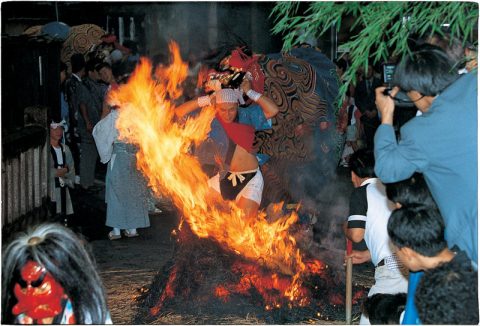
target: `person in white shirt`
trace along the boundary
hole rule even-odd
[[[355,243],[365,240],[368,251],[352,251],[351,257],[353,264],[359,264],[371,260],[375,268],[375,282],[368,294],[368,298],[377,293],[406,293],[408,286],[408,270],[400,262],[397,257],[395,248],[391,242],[387,230],[387,226],[390,215],[395,204],[387,199],[385,191],[385,187],[379,179],[375,177],[374,170],[375,162],[373,152],[365,149],[360,149],[351,156],[350,165],[352,181],[355,187],[350,199],[350,212],[346,224],[345,231],[346,237]],[[362,314],[359,324],[369,324],[368,318]]]

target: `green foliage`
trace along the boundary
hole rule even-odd
[[[271,31],[275,34],[283,34],[283,50],[287,51],[312,36],[317,38],[329,31],[332,26],[339,30],[343,18],[350,15],[356,20],[350,30],[361,28],[359,34],[352,34],[346,43],[341,46],[349,49],[351,64],[345,73],[344,78],[346,82],[340,89],[341,96],[346,93],[348,83],[355,82],[355,73],[361,67],[367,67],[369,60],[375,63],[385,61],[392,55],[401,57],[409,53],[408,44],[408,39],[412,32],[422,35],[428,33],[432,34],[436,32],[443,34],[441,28],[442,24],[450,24],[450,34],[464,42],[472,40],[473,27],[478,25],[478,4],[473,2],[436,2],[432,1],[412,2],[387,1],[383,2],[360,2],[347,1],[343,2],[279,2],[273,10],[270,16],[274,18],[275,25]],[[309,5],[306,10],[301,11],[301,5]]]

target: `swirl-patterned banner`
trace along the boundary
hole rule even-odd
[[[273,59],[269,56],[263,56],[259,62],[265,74],[265,91],[267,96],[272,99],[279,108],[279,113],[273,120],[272,131],[260,131],[256,133],[256,146],[261,152],[277,158],[284,158],[295,161],[305,161],[311,157],[311,150],[303,138],[298,132],[301,125],[307,128],[318,122],[321,117],[327,117],[327,101],[321,98],[316,91],[317,85],[317,76],[314,67],[306,61],[284,53],[279,59]]]
[[[339,136],[336,127],[336,108],[335,101],[338,94],[338,82],[334,64],[324,55],[319,51],[313,48],[297,48],[288,53],[281,53],[262,55],[258,61],[265,76],[265,93],[279,108],[279,112],[272,120],[272,129],[257,131],[254,145],[256,150],[261,153],[268,154],[271,158],[262,167],[265,185],[262,202],[263,206],[281,201],[298,201],[315,194],[309,193],[310,182],[316,183],[317,189],[324,175],[328,175],[336,167],[338,152],[337,148]],[[321,122],[326,124],[322,129]]]
[[[85,54],[92,49],[92,47],[101,43],[101,38],[106,32],[102,28],[97,25],[93,24],[84,24],[71,27],[70,32],[67,38],[63,44],[61,52],[61,58],[62,62],[67,63],[69,62],[70,58],[73,54],[78,53]]]

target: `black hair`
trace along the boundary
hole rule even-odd
[[[342,59],[344,58],[340,58],[335,60],[334,61],[334,62],[338,68],[342,69],[345,72],[347,68],[347,64],[346,60]]]
[[[371,325],[386,324],[399,324],[401,313],[405,310],[406,300],[406,293],[387,294],[383,293],[377,293],[365,299],[362,306],[363,313],[368,317]]]
[[[91,71],[95,71],[96,69],[96,65],[99,63],[94,60],[90,60],[88,61],[87,62],[85,68],[86,73],[90,72]]]
[[[373,151],[365,149],[360,149],[351,155],[349,162],[351,172],[354,172],[358,177],[362,178],[371,177],[375,177],[374,167],[375,165],[375,160]]]
[[[136,64],[135,62],[120,62],[122,63],[117,63],[113,65],[112,66],[112,73],[115,78],[119,84],[121,84],[126,83],[133,72],[135,70]]]
[[[467,41],[465,48],[470,50],[473,51],[477,52],[478,50],[478,45],[472,43]]]
[[[132,55],[133,55],[137,54],[138,50],[138,47],[137,42],[130,40],[125,40],[122,45],[131,50]]]
[[[428,207],[437,208],[436,204],[433,198],[422,174],[420,173],[414,173],[410,178],[398,182],[385,184],[386,188],[386,194],[388,199],[395,203],[399,203],[403,206],[407,206],[413,204],[428,206]]]
[[[222,71],[222,67],[220,66],[220,62],[227,56],[231,55],[232,51],[237,48],[241,48],[244,53],[248,56],[253,56],[253,51],[248,45],[248,43],[235,33],[227,26],[222,26],[225,33],[224,37],[224,41],[220,43],[219,47],[213,50],[203,58],[202,62],[210,68],[213,68],[218,71]]]
[[[76,53],[72,55],[70,59],[71,65],[72,73],[77,73],[82,70],[85,66],[85,59],[83,55],[84,54]]]
[[[397,66],[394,73],[393,84],[399,87],[406,92],[414,90],[426,96],[434,96],[438,95],[459,77],[455,68],[455,64],[444,51],[437,47],[430,45],[425,45],[427,48],[419,50],[405,56]]]
[[[72,302],[76,324],[83,324],[87,322],[94,324],[105,324],[108,312],[104,287],[95,266],[93,257],[89,249],[71,230],[60,225],[51,223],[38,226],[33,230],[21,235],[11,242],[3,252],[2,265],[2,323],[13,323],[11,310],[16,301],[13,295],[13,287],[16,281],[16,276],[27,261],[31,260],[43,266],[62,287]]]
[[[471,325],[478,325],[479,321],[478,300],[478,279],[477,272],[471,266],[467,267],[456,264],[455,259],[450,262],[442,264],[436,268],[425,271],[415,292],[415,304],[422,324],[432,324]]]
[[[442,217],[437,209],[422,205],[410,205],[395,210],[392,212],[387,225],[388,234],[393,244],[400,248],[407,247],[424,256],[431,257],[435,256],[447,247],[447,243],[444,237],[445,224]]]
[[[445,29],[443,28],[439,31],[429,29],[422,34],[416,41],[416,47],[413,48],[414,52],[420,45],[420,47],[426,44],[431,44],[436,46],[442,49],[453,62],[456,66],[457,69],[461,68],[461,64],[464,60],[464,48],[460,39],[452,35],[447,28]]]
[[[102,62],[98,63],[95,67],[95,69],[98,73],[102,68],[108,67],[106,68],[111,69],[113,68],[106,62]]]

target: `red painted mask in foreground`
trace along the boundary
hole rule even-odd
[[[14,287],[14,293],[18,302],[12,309],[12,313],[18,316],[27,323],[29,322],[41,324],[47,322],[51,323],[56,316],[63,312],[64,308],[63,305],[64,299],[68,299],[62,287],[43,266],[33,261],[28,261],[22,268],[20,272],[20,278]],[[69,321],[75,323],[74,319]]]

